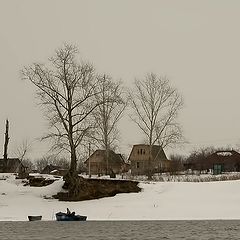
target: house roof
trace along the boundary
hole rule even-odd
[[[109,164],[114,163],[120,163],[124,164],[125,163],[123,158],[121,154],[116,154],[114,151],[110,150],[109,151]],[[103,150],[99,149],[95,151],[90,157],[91,158],[95,157],[94,160],[96,162],[101,162],[105,160],[106,152],[106,150]],[[89,159],[89,158],[84,162],[87,163]]]
[[[51,164],[48,164],[41,172],[41,173],[50,172],[54,170],[61,170],[61,167],[60,166],[56,166]]]
[[[153,159],[157,159],[159,158],[167,160],[166,154],[165,153],[163,149],[160,145],[153,145],[152,148],[152,155]],[[129,160],[131,156],[134,149],[135,148],[140,148],[149,149],[150,146],[146,144],[135,144],[137,145],[133,145],[130,155],[129,156]]]
[[[19,158],[7,158],[7,161],[20,161]],[[4,158],[0,158],[0,161],[5,161],[5,159]]]
[[[20,158],[7,158],[7,160],[6,160],[2,158],[1,157],[0,162],[1,165],[5,163],[7,166],[15,164],[19,164],[23,165],[19,159]]]
[[[240,153],[237,152],[233,150],[227,150],[223,151],[217,151],[206,158],[208,159],[225,160],[229,160],[233,159],[238,160],[240,161]]]

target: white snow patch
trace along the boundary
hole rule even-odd
[[[44,220],[54,220],[55,213],[59,211],[66,211],[67,207],[78,214],[87,215],[89,220],[170,220],[215,219],[240,219],[240,181],[208,182],[193,183],[191,182],[141,182],[139,185],[143,191],[139,193],[119,194],[113,197],[94,200],[75,202],[61,202],[55,199],[45,199],[44,196],[50,197],[58,192],[62,189],[63,182],[62,178],[57,180],[51,185],[44,187],[37,187],[23,186],[22,180],[16,180],[14,175],[10,174],[0,174],[0,179],[7,179],[5,180],[0,180],[0,221],[26,221],[28,215],[42,215]]]
[[[217,152],[217,155],[222,156],[232,156],[232,153],[230,152]]]

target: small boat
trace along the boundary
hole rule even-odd
[[[70,213],[72,214],[62,213],[64,212],[60,212],[56,213],[56,220],[59,221],[86,221],[87,217],[88,216],[77,215]]]
[[[35,216],[28,216],[29,221],[38,221],[42,219],[42,216],[41,215],[37,215]]]

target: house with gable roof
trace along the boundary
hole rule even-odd
[[[102,175],[106,174],[113,173],[117,174],[125,172],[128,170],[128,166],[125,162],[121,154],[117,154],[113,151],[109,149],[109,159],[107,162],[106,155],[106,150],[102,150],[98,149],[84,162],[88,173],[89,175],[89,171],[90,169],[90,174],[95,174]]]
[[[169,170],[171,161],[168,160],[164,151],[162,147],[158,145],[154,145],[152,146],[151,157],[150,154],[150,146],[145,144],[140,144],[136,145],[133,145],[129,158],[131,173],[133,175],[143,175],[147,174],[147,171],[149,171],[149,167],[151,167],[151,171],[154,172],[164,172]],[[151,165],[150,163],[151,160]]]

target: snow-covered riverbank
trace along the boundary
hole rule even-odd
[[[123,194],[119,194],[113,197],[87,201],[75,202],[60,202],[57,200],[48,198],[61,190],[63,183],[62,178],[50,185],[45,187],[37,187],[23,186],[22,180],[15,180],[14,175],[1,174],[0,179],[6,176],[6,180],[0,180],[0,216],[0,221],[26,221],[28,215],[42,215],[44,220],[53,220],[55,212],[61,211],[65,211],[67,207],[79,214],[87,215],[89,220],[165,220],[200,219],[240,219],[240,181],[208,182],[201,182],[197,183],[189,182],[141,182],[139,186],[142,188],[142,192],[138,193]]]

